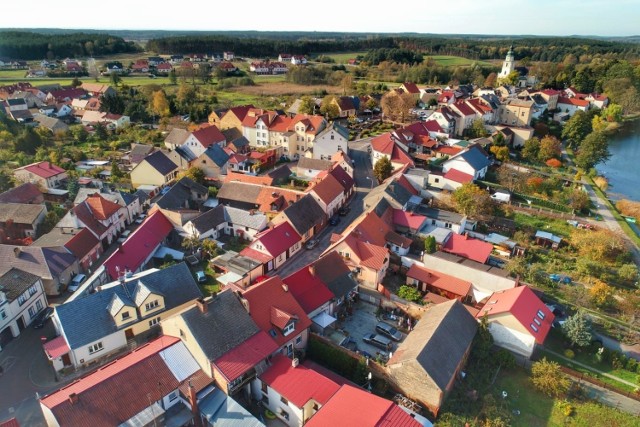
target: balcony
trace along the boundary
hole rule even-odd
[[[228,395],[232,395],[241,389],[245,385],[251,381],[256,377],[256,372],[254,368],[252,368],[241,376],[228,384]]]

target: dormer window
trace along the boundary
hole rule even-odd
[[[146,304],[145,305],[146,312],[154,309],[158,307],[159,306],[159,302],[158,300],[154,300],[150,302]]]
[[[544,312],[543,314],[542,310],[538,310],[537,315],[542,321],[545,317]]]
[[[130,313],[127,311],[122,313],[122,320],[126,320],[130,318]]]
[[[295,323],[293,322],[291,322],[284,328],[282,332],[284,336],[287,336],[293,332],[294,332],[295,328]]]

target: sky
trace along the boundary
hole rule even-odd
[[[0,28],[54,28],[87,29],[220,30],[374,32],[384,33],[409,32],[444,34],[569,35],[627,36],[640,34],[640,0],[405,0],[399,3],[376,0],[328,0],[296,2],[245,0],[237,2],[222,2],[213,0],[191,0],[184,2],[161,0],[107,0],[103,2],[74,2],[66,4],[49,0],[28,0],[27,2],[5,1],[0,9]]]

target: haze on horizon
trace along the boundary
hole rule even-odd
[[[373,2],[350,2],[331,0],[294,4],[270,3],[254,0],[246,0],[240,3],[217,3],[201,0],[192,0],[186,3],[136,0],[110,0],[106,3],[94,4],[85,3],[65,4],[42,0],[32,0],[27,3],[9,2],[3,4],[0,16],[0,28],[42,28],[120,30],[263,31],[371,32],[376,33],[399,33],[404,32],[448,34],[535,35],[566,36],[572,35],[629,36],[640,34],[640,0],[610,0],[606,3],[599,0],[452,0],[437,2],[421,0],[407,0],[401,4],[390,3],[384,8]]]

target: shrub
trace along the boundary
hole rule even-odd
[[[593,180],[596,185],[603,191],[606,191],[608,188],[608,182],[606,178],[601,176],[596,176]]]
[[[397,293],[399,297],[408,301],[416,302],[421,301],[422,297],[421,292],[414,287],[406,285],[401,285]]]
[[[546,161],[546,165],[553,168],[559,168],[561,165],[562,167],[562,162],[560,160],[553,158]]]
[[[565,417],[569,417],[573,415],[574,413],[574,409],[575,409],[568,401],[564,400],[565,401],[558,402],[558,406],[562,411]]]
[[[566,357],[570,359],[574,359],[575,355],[574,351],[570,349],[568,349],[564,351],[565,358]]]

